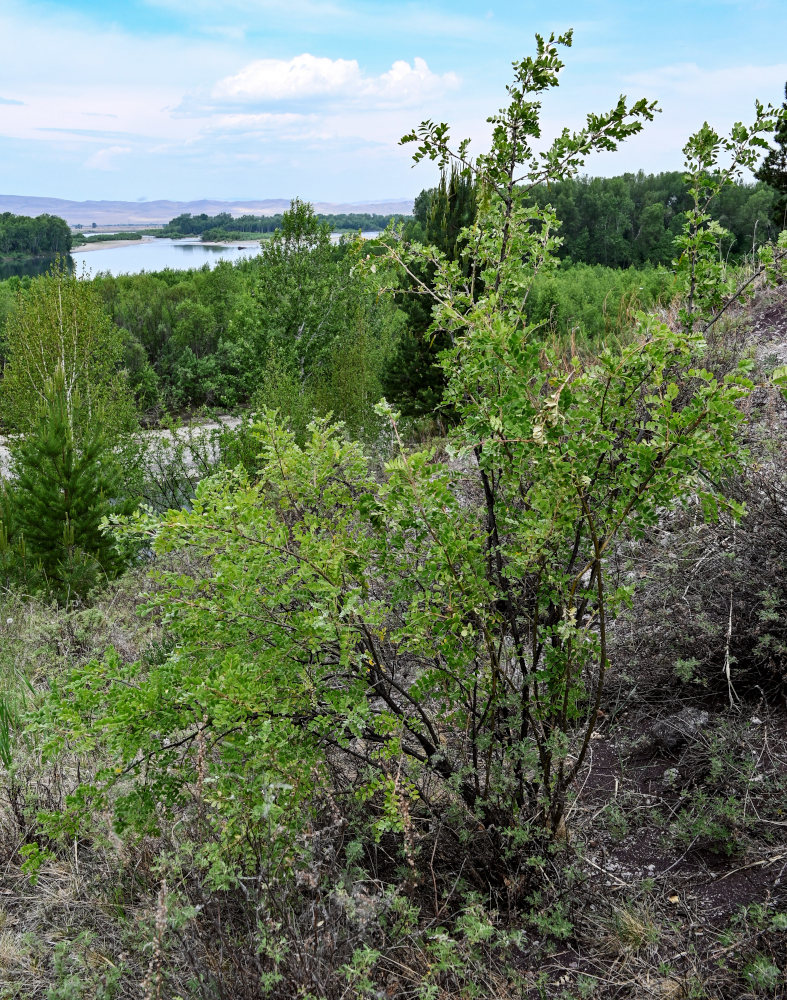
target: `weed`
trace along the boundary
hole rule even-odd
[[[659,941],[660,935],[660,930],[647,914],[623,907],[616,911],[613,918],[613,924],[614,932],[622,943],[628,947],[637,950],[647,944],[653,944]]]
[[[602,814],[603,821],[607,829],[614,840],[619,841],[623,840],[629,831],[629,821],[627,817],[626,812],[617,800],[612,800],[605,808]]]
[[[743,971],[743,978],[758,992],[773,994],[779,986],[784,984],[783,972],[765,955],[756,955],[745,967]]]
[[[741,849],[741,832],[746,825],[742,802],[737,797],[717,798],[709,796],[706,792],[699,790],[692,795],[686,805],[680,810],[670,828],[671,835],[676,842],[686,847],[708,850],[713,853],[730,856]]]

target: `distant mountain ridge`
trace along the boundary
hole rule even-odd
[[[89,228],[94,222],[98,226],[117,224],[151,225],[162,224],[183,213],[215,215],[227,211],[234,217],[249,214],[268,216],[283,212],[290,206],[290,199],[275,199],[224,201],[215,199],[205,199],[192,201],[157,200],[141,202],[111,201],[73,201],[55,198],[28,196],[0,195],[0,211],[29,216],[51,214],[64,218],[71,226],[79,224]],[[412,214],[414,201],[405,199],[368,202],[348,203],[313,202],[316,213],[327,215],[351,213],[394,214]]]

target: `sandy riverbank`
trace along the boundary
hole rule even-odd
[[[178,427],[174,432],[167,429],[158,428],[140,431],[141,436],[149,438],[157,438],[164,446],[163,452],[159,451],[159,457],[167,458],[171,454],[170,450],[176,436],[186,441],[187,445],[185,458],[187,467],[192,468],[194,464],[188,446],[190,434],[194,434],[198,437],[203,434],[216,430],[227,429],[233,429],[239,425],[241,421],[239,417],[227,415],[222,415],[202,423],[198,421]],[[9,476],[11,463],[11,452],[8,446],[8,437],[0,435],[0,478]],[[156,457],[151,456],[154,463]]]
[[[103,249],[107,249],[138,245],[149,241],[144,239],[136,240],[125,240],[103,241],[85,244],[74,248],[70,251],[72,255],[80,253]]]
[[[70,251],[72,255],[102,249],[110,249],[138,245],[154,241],[156,237],[149,237],[139,240],[123,240],[103,241],[85,244],[74,248]],[[199,245],[209,247],[228,247],[251,248],[262,243],[261,239],[245,240],[213,241],[204,243],[195,240]],[[184,242],[189,239],[185,237]]]

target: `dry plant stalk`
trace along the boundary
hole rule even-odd
[[[155,933],[153,941],[153,951],[146,976],[143,982],[143,992],[144,1000],[163,1000],[162,987],[162,971],[164,952],[164,938],[167,922],[167,912],[166,903],[167,887],[166,880],[162,880],[157,897],[155,920]]]

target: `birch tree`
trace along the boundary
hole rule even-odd
[[[78,441],[82,428],[99,418],[110,438],[133,424],[134,409],[125,374],[121,369],[123,345],[122,334],[105,314],[90,282],[82,280],[68,270],[62,258],[48,273],[34,280],[27,290],[20,290],[6,325],[5,361],[0,397],[0,414],[5,429],[23,434],[32,428],[41,406],[46,403],[47,388],[55,377],[62,378],[69,423]]]

